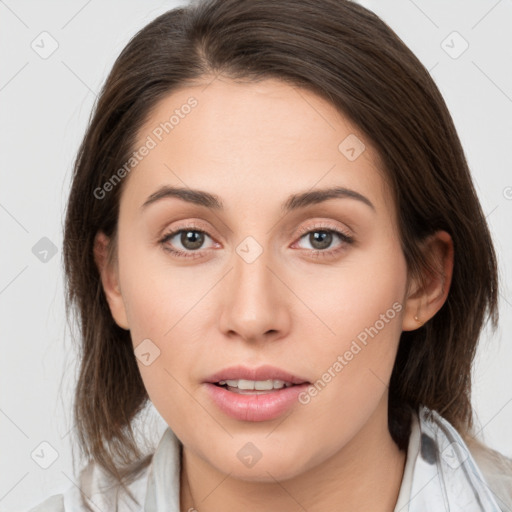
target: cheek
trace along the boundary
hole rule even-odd
[[[163,250],[157,247],[144,247],[141,242],[130,242],[130,234],[126,234],[124,242],[120,242],[120,265],[119,270],[123,297],[134,343],[145,338],[154,338],[161,341],[167,338],[177,329],[183,329],[181,320],[186,318],[189,313],[193,314],[194,304],[198,304],[208,288],[207,275],[199,279],[192,266],[179,268]]]
[[[188,418],[198,413],[194,401],[190,399],[190,371],[197,361],[198,345],[191,337],[198,320],[197,313],[191,306],[199,300],[198,293],[186,289],[187,282],[177,283],[179,279],[174,280],[167,286],[160,280],[152,280],[149,272],[147,281],[142,282],[140,287],[134,286],[133,292],[130,296],[129,315],[131,337],[138,363],[140,374],[151,402],[178,435],[183,435],[180,422],[176,423],[176,417]],[[145,272],[140,272],[141,277]]]
[[[323,395],[316,404],[342,403],[345,410],[352,410],[363,401],[377,399],[385,389],[392,370],[401,332],[403,305],[407,276],[405,260],[398,245],[382,243],[378,251],[360,251],[352,257],[348,257],[334,272],[316,274],[313,284],[311,275],[297,281],[301,288],[296,293],[306,297],[304,301],[314,313],[315,317],[308,315],[307,321],[303,320],[304,339],[319,339],[319,344],[304,344],[302,348],[308,360],[314,361],[319,381],[316,394]],[[303,401],[313,400],[314,396],[305,396]]]
[[[181,395],[180,383],[185,384],[182,377],[193,364],[196,345],[191,338],[200,317],[201,299],[207,290],[206,285],[198,286],[198,281],[189,272],[166,263],[165,257],[157,250],[139,249],[128,250],[128,247],[138,247],[127,238],[119,244],[120,252],[119,269],[123,299],[130,328],[130,333],[141,376],[151,400],[159,410],[173,409]]]
[[[400,333],[400,322],[391,320],[399,320],[407,282],[407,270],[405,260],[398,243],[384,241],[373,244],[375,249],[356,250],[351,253],[335,267],[321,267],[316,271],[309,274],[304,273],[288,277],[294,284],[294,291],[309,307],[311,314],[307,313],[310,325],[316,327],[326,341],[331,340],[335,343],[338,349],[342,348],[342,344],[355,338],[361,333],[363,339],[365,330],[377,324],[378,331],[389,331],[388,327],[392,325],[395,334]]]
[[[326,446],[325,439],[330,439],[341,446],[359,431],[378,406],[387,390],[401,331],[402,304],[406,282],[406,267],[400,253],[381,253],[377,255],[363,255],[351,264],[347,261],[347,265],[331,278],[316,284],[322,285],[322,294],[317,287],[309,296],[310,304],[315,304],[315,312],[329,327],[332,333],[318,322],[305,322],[306,338],[311,338],[313,332],[312,323],[324,333],[316,347],[304,346],[304,352],[315,367],[316,380],[300,398],[302,406],[301,413],[307,422],[312,444],[325,447],[327,456],[333,445]]]

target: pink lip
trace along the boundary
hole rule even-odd
[[[264,421],[274,419],[282,414],[298,401],[298,397],[311,383],[305,379],[270,365],[261,366],[257,368],[250,368],[240,365],[223,369],[207,378],[204,382],[207,391],[210,397],[223,412],[233,418],[244,421]],[[221,380],[237,380],[239,379],[254,380],[281,380],[295,385],[258,394],[240,394],[216,385]]]
[[[237,366],[225,368],[205,379],[205,383],[216,383],[222,380],[236,380],[240,379],[253,380],[267,380],[271,379],[276,380],[282,380],[294,384],[310,383],[305,379],[291,374],[279,368],[268,365],[264,365],[257,368],[250,368],[239,365]]]
[[[271,420],[281,415],[293,405],[298,399],[299,394],[305,390],[309,385],[308,383],[300,384],[261,394],[240,394],[231,391],[212,383],[205,383],[206,389],[211,398],[224,413],[238,420],[245,421],[254,421],[252,422]],[[264,379],[253,379],[256,380],[266,380]]]

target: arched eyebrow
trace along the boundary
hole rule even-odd
[[[333,187],[329,188],[312,190],[291,195],[282,206],[282,211],[287,212],[308,206],[313,204],[317,204],[333,198],[348,198],[360,201],[368,206],[375,211],[375,208],[372,202],[365,196],[351,189],[340,187]]]
[[[356,191],[343,187],[333,187],[329,188],[312,190],[293,194],[288,197],[286,201],[282,204],[281,209],[285,213],[312,205],[321,203],[327,200],[335,198],[347,198],[357,200],[365,204],[375,211],[374,205],[368,198]],[[140,210],[144,210],[150,205],[165,198],[173,197],[194,204],[218,211],[224,209],[224,205],[221,199],[217,195],[201,190],[164,185],[150,195],[142,205]]]

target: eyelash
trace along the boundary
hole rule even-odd
[[[345,249],[345,244],[351,244],[355,242],[353,237],[337,228],[331,226],[321,225],[316,225],[312,227],[304,227],[299,230],[299,241],[307,234],[314,232],[324,232],[336,234],[341,239],[342,243],[338,248],[331,250],[323,250],[316,249],[309,250],[317,257],[326,258],[336,256],[340,250]],[[167,245],[167,241],[171,239],[176,235],[182,232],[191,231],[204,234],[212,238],[207,232],[194,226],[184,226],[167,233],[159,240],[164,250],[172,254],[177,257],[184,258],[193,258],[202,257],[200,250],[192,251],[185,251],[171,248]],[[210,248],[203,251],[203,253],[211,250]]]

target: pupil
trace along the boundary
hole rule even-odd
[[[200,248],[203,243],[204,239],[204,234],[198,231],[187,231],[182,233],[181,238],[181,242],[185,248],[192,250]]]
[[[324,249],[330,246],[332,239],[332,233],[325,231],[317,231],[310,234],[310,242],[313,247],[317,249]]]

